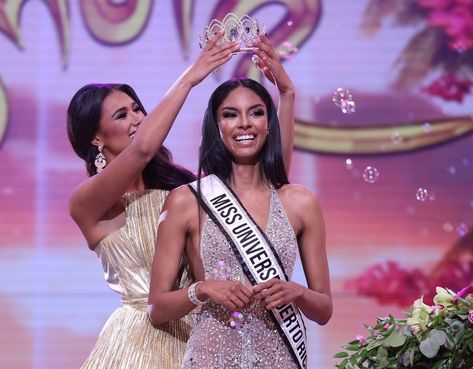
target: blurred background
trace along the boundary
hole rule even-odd
[[[458,0],[329,0],[229,1],[61,0],[2,0],[0,8],[0,367],[12,369],[78,368],[87,357],[107,317],[120,305],[119,297],[105,286],[101,266],[68,215],[68,200],[73,188],[86,178],[85,166],[74,154],[66,137],[65,116],[69,100],[82,85],[92,82],[123,82],[134,86],[148,111],[160,100],[167,89],[199,53],[198,35],[212,18],[222,19],[227,12],[257,16],[277,49],[297,89],[296,146],[289,180],[306,185],[320,197],[326,220],[328,250],[335,310],[332,320],[323,328],[309,321],[309,368],[331,368],[337,361],[331,357],[357,335],[366,333],[362,323],[374,324],[377,316],[400,315],[418,296],[430,300],[438,284],[456,291],[473,281],[473,1]],[[221,82],[235,75],[261,79],[249,55],[238,55],[192,91],[165,143],[178,163],[196,171],[202,115],[211,92]],[[294,278],[304,284],[304,274],[299,263]],[[274,94],[275,90],[267,81],[262,81]]]

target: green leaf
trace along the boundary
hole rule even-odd
[[[447,350],[452,350],[455,346],[455,341],[453,337],[449,334],[447,332],[447,338],[445,343],[444,346]]]
[[[428,358],[434,358],[437,354],[440,348],[440,346],[444,345],[447,339],[447,334],[443,331],[434,329],[429,333],[427,338],[420,342],[419,348],[423,355]]]
[[[350,355],[346,352],[340,352],[336,354],[332,357],[335,358],[344,358],[349,356]]]
[[[359,366],[365,362],[368,357],[368,351],[365,349],[359,353],[359,356],[357,362],[356,362],[358,366]]]
[[[443,330],[433,329],[429,332],[429,333],[428,337],[436,342],[439,346],[443,345],[446,341],[447,336],[445,332]]]
[[[369,351],[373,349],[382,345],[384,340],[376,340],[378,341],[374,341],[370,342],[366,348]]]
[[[376,359],[377,364],[379,368],[380,369],[386,368],[386,367],[388,364],[387,356],[388,352],[386,348],[387,347],[381,346],[378,349]]]
[[[445,363],[446,365],[447,360],[441,360],[439,361],[433,365],[432,369],[442,369],[444,365]]]
[[[348,362],[348,358],[346,358],[339,364],[338,364],[337,368],[340,369],[345,369]]]
[[[398,347],[402,346],[405,342],[406,341],[406,337],[404,336],[400,330],[395,330],[384,340],[383,345],[387,347]]]
[[[360,345],[359,342],[356,344],[350,344],[350,343],[346,345],[343,346],[344,349],[351,351],[358,351],[360,349]]]

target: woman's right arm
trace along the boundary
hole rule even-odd
[[[216,44],[223,34],[219,34],[207,44],[194,64],[184,72],[167,92],[157,107],[148,114],[143,120],[133,139],[127,148],[116,157],[102,172],[87,179],[73,193],[70,203],[70,212],[72,216],[82,229],[95,225],[101,220],[103,216],[120,198],[141,173],[144,168],[160,148],[191,89],[205,78],[210,72],[230,59],[233,52],[238,49],[237,45],[229,43],[220,46]]]
[[[260,40],[257,45],[258,47],[254,52],[259,58],[257,65],[262,71],[268,80],[276,86],[279,92],[278,115],[280,126],[281,140],[283,160],[287,175],[289,175],[294,143],[295,117],[295,88],[288,74],[283,66],[278,54],[267,37],[261,33]]]
[[[188,288],[173,290],[173,286],[177,277],[182,255],[186,245],[195,251],[188,252],[190,265],[196,270],[201,264],[200,258],[196,257],[200,253],[198,247],[200,235],[198,221],[199,217],[196,199],[187,187],[180,187],[169,194],[165,201],[159,222],[156,253],[153,260],[148,310],[150,318],[153,324],[159,324],[167,321],[179,319],[193,310],[196,306],[188,299]],[[246,306],[250,301],[253,292],[239,282],[235,281],[205,280],[198,284],[195,292],[200,301],[211,301],[223,305],[232,310]]]

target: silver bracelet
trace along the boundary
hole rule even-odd
[[[192,304],[193,303],[195,305],[201,305],[206,303],[208,301],[202,301],[197,297],[196,293],[196,289],[197,285],[201,283],[203,281],[199,281],[194,283],[188,288],[188,297]]]

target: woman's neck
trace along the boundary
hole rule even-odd
[[[243,192],[250,190],[259,189],[266,186],[265,182],[261,174],[259,163],[251,165],[232,163],[232,173],[230,179],[230,185],[236,193]]]

